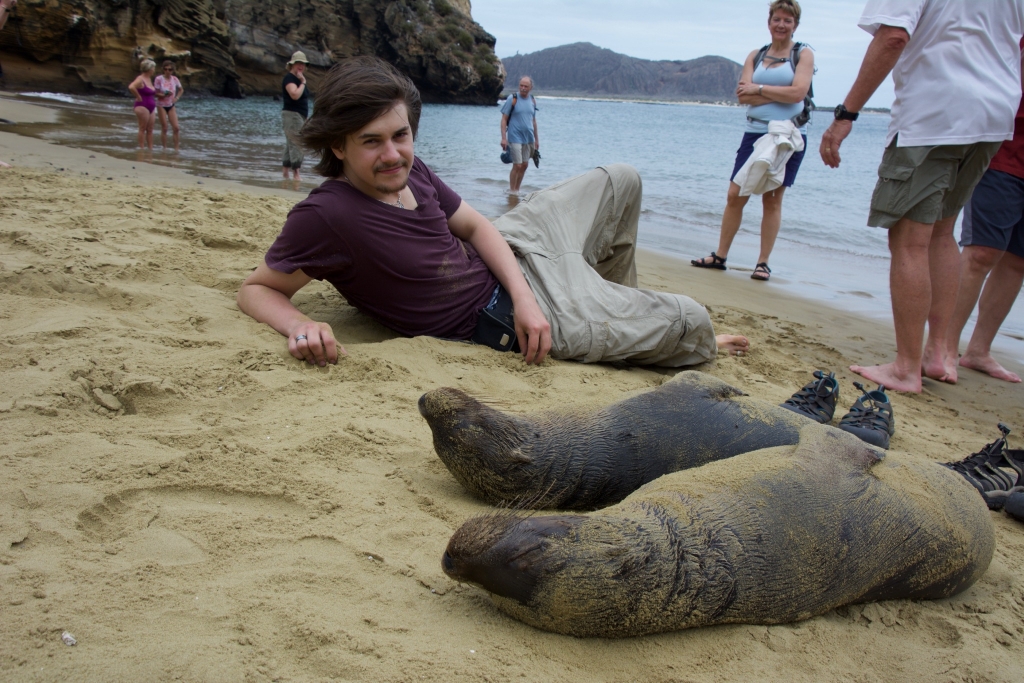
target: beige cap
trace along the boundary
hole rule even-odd
[[[289,67],[295,63],[299,62],[307,64],[309,63],[303,51],[297,51],[292,54],[290,61],[285,65]]]

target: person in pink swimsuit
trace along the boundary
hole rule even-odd
[[[152,59],[144,59],[140,65],[140,73],[127,88],[135,98],[133,108],[138,120],[139,129],[138,134],[138,148],[153,147],[153,133],[156,105],[153,77],[156,65]]]
[[[179,150],[180,132],[177,111],[175,105],[183,94],[184,90],[178,78],[174,75],[175,65],[173,61],[167,59],[162,65],[163,73],[155,77],[154,84],[156,92],[156,104],[161,126],[161,137],[162,147],[167,148],[167,130],[169,125],[173,132],[173,140],[175,152]]]

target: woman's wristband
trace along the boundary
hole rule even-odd
[[[763,84],[760,84],[759,87],[758,95],[761,96],[763,96]]]

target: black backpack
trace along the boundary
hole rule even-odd
[[[804,107],[801,113],[795,116],[790,120],[799,128],[807,124],[811,117],[811,113],[816,109],[813,99],[814,94],[813,89],[813,79],[807,94],[804,99]],[[799,53],[806,45],[799,42],[794,42],[789,59],[795,72],[799,59]],[[753,65],[754,71],[763,60],[771,46],[769,44],[762,47],[754,58]]]

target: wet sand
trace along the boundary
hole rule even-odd
[[[480,589],[453,583],[441,572],[440,557],[451,533],[467,518],[489,508],[462,491],[433,452],[429,430],[415,408],[419,395],[438,386],[455,386],[517,412],[605,404],[660,385],[674,372],[550,361],[529,368],[515,355],[429,338],[402,339],[350,308],[330,286],[314,282],[295,297],[304,312],[331,323],[350,355],[323,371],[290,358],[282,337],[238,312],[233,293],[276,235],[296,194],[263,190],[0,133],[0,158],[17,166],[0,172],[0,678],[12,681],[84,680],[681,681],[1019,681],[1024,675],[1024,525],[996,512],[997,556],[983,579],[961,596],[937,602],[897,601],[846,608],[794,625],[716,627],[621,641],[581,640],[537,631],[498,612]],[[754,349],[746,358],[721,357],[704,370],[767,401],[782,402],[820,367],[836,370],[841,382],[840,415],[857,397],[847,365],[887,359],[894,353],[891,327],[777,293],[739,273],[708,273],[644,251],[639,257],[640,286],[684,292],[709,305],[718,331],[748,334]],[[1017,428],[1010,445],[1024,444],[1024,401],[1021,389],[966,370],[956,386],[926,381],[923,395],[894,395],[897,429],[891,448],[944,461],[961,458],[994,438],[998,420]],[[60,642],[64,630],[78,638],[74,648]]]

